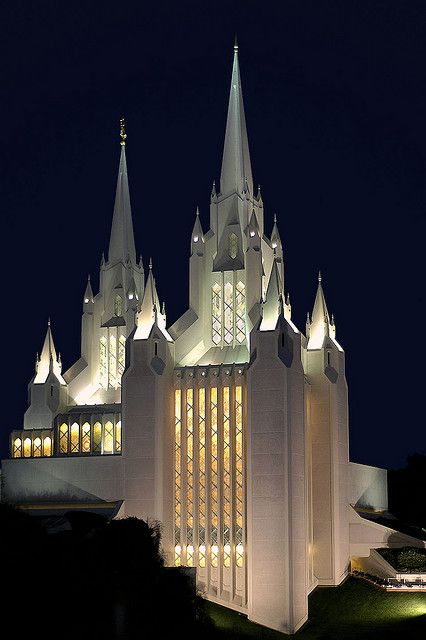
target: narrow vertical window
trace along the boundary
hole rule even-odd
[[[116,422],[115,433],[115,452],[117,453],[121,453],[122,441],[122,437],[121,420],[120,420]]]
[[[237,257],[238,249],[238,238],[236,234],[235,233],[231,233],[229,237],[229,254],[231,258],[231,259],[235,259]]]
[[[239,281],[236,286],[235,301],[235,331],[236,341],[240,344],[244,342],[246,338],[245,308],[246,307],[245,300],[245,285],[243,282]]]
[[[243,507],[244,501],[243,486],[243,415],[242,392],[242,386],[236,386],[235,391],[235,495],[235,506],[236,510],[235,525],[235,531],[234,536],[236,548],[236,563],[238,567],[242,567],[244,558],[243,533]]]
[[[182,428],[181,405],[181,390],[177,389],[175,392],[175,472],[175,490],[174,529],[175,555],[175,566],[181,566],[181,443],[182,436],[181,432]]]
[[[72,454],[79,453],[80,439],[80,428],[78,423],[74,422],[71,427],[71,437],[70,441],[71,445],[70,451]]]
[[[224,307],[224,339],[225,343],[229,345],[233,342],[234,324],[233,297],[233,287],[232,283],[228,282],[225,284]]]
[[[221,342],[222,338],[222,288],[218,283],[214,283],[212,287],[212,337],[213,343],[217,345]]]
[[[69,428],[67,423],[62,423],[59,430],[59,453],[63,454],[67,454],[68,453],[69,441]]]
[[[107,340],[105,336],[100,337],[100,350],[99,354],[100,362],[100,383],[103,388],[107,388],[108,382],[108,371],[107,348]]]
[[[41,457],[42,453],[42,442],[40,437],[36,437],[34,440],[33,445],[33,456],[36,457]]]
[[[117,368],[118,383],[121,384],[121,378],[125,368],[125,344],[126,340],[125,336],[121,334],[119,337],[118,354],[118,370]]]
[[[193,430],[194,418],[194,396],[193,389],[187,389],[186,394],[186,417],[187,443],[187,529],[186,533],[187,553],[187,566],[193,566],[193,555],[194,549],[193,544],[194,534],[193,536],[194,510],[194,463],[193,459],[194,449],[194,434]]]
[[[103,453],[109,454],[113,453],[113,424],[111,421],[107,421],[104,428],[103,451]]]
[[[123,312],[123,301],[121,296],[117,294],[115,297],[114,304],[114,312],[115,316],[122,316]]]
[[[108,385],[111,389],[116,387],[116,381],[117,349],[116,337],[115,332],[111,332],[109,339],[109,343],[108,374]]]
[[[90,453],[91,449],[91,428],[89,423],[85,422],[82,427],[82,445],[81,449],[83,453]]]
[[[43,456],[48,457],[52,456],[52,439],[48,436],[44,438],[43,445]]]
[[[102,453],[102,426],[100,422],[99,421],[94,424],[93,431],[93,452],[96,453]]]
[[[199,520],[198,524],[199,558],[198,563],[200,567],[206,567],[206,423],[205,388],[198,389],[198,404],[199,408],[198,417],[199,459],[199,503],[198,508]]]
[[[223,538],[224,550],[223,561],[225,567],[230,567],[231,561],[231,471],[230,448],[230,387],[224,387],[223,390]]]
[[[330,351],[327,351],[327,365],[330,366],[331,358],[331,356]]]
[[[218,391],[217,387],[212,387],[210,395],[210,409],[211,431],[211,529],[210,533],[211,547],[211,564],[214,568],[218,566],[218,514],[219,510],[218,499]]]

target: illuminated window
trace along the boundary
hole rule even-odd
[[[219,510],[218,501],[218,391],[216,386],[210,389],[210,409],[211,431],[211,519],[210,538],[212,546],[211,549],[211,564],[214,568],[218,566],[218,508]]]
[[[125,365],[125,344],[126,340],[125,336],[121,334],[119,337],[118,352],[118,367],[117,371],[118,379],[119,384],[121,384],[121,378],[124,371]]]
[[[67,454],[68,452],[69,440],[69,429],[68,424],[64,423],[62,423],[59,430],[59,452],[62,453]]]
[[[116,379],[117,349],[117,345],[116,336],[111,332],[109,339],[109,347],[108,370],[108,386],[114,388],[116,387]]]
[[[175,566],[181,566],[181,443],[182,437],[181,394],[181,390],[177,389],[175,392],[175,472],[175,499],[174,528],[175,550]]]
[[[221,287],[218,283],[214,283],[212,287],[212,338],[213,342],[217,345],[221,342],[222,338],[222,291]]]
[[[226,344],[231,344],[233,341],[234,317],[233,308],[233,286],[229,281],[225,284],[224,307],[224,340]]]
[[[74,422],[71,427],[71,435],[70,442],[71,446],[70,451],[72,454],[77,453],[79,453],[80,437],[80,432],[79,434],[80,429],[78,423]]]
[[[107,347],[107,339],[103,335],[100,339],[100,383],[103,388],[107,388],[108,380],[108,370]]]
[[[48,436],[47,435],[44,439],[43,444],[43,455],[49,458],[52,454],[52,439]]]
[[[31,439],[28,437],[24,439],[24,457],[31,457],[31,448],[32,446]]]
[[[22,442],[21,438],[15,438],[14,442],[13,440],[12,457],[15,458],[22,457]]]
[[[236,511],[235,518],[235,527],[234,538],[236,546],[236,563],[238,567],[242,567],[244,558],[243,535],[243,506],[244,502],[243,467],[243,415],[242,392],[242,386],[236,386],[235,391],[235,507]]]
[[[120,454],[121,450],[121,437],[122,439],[121,430],[121,422],[120,420],[116,423],[115,432],[115,452]]]
[[[93,430],[93,452],[96,453],[102,453],[102,426],[100,422],[96,422],[94,425]]]
[[[229,254],[232,259],[234,259],[237,257],[238,249],[238,238],[235,233],[231,233],[229,237]]]
[[[224,555],[223,559],[225,567],[230,567],[231,561],[231,549],[230,545],[231,537],[231,471],[230,448],[230,387],[224,387],[223,390],[223,533]]]
[[[206,423],[205,388],[199,388],[198,393],[198,431],[199,453],[199,479],[198,484],[199,488],[198,501],[199,499],[198,510],[198,526],[199,556],[198,563],[200,567],[205,567],[206,563],[206,548],[205,544],[206,540]]]
[[[42,453],[42,442],[40,437],[36,437],[34,440],[33,445],[33,456],[36,457],[41,457]]]
[[[91,449],[91,430],[89,422],[85,422],[82,427],[82,445],[81,449],[83,453],[90,453]]]
[[[117,316],[122,316],[123,312],[123,301],[121,296],[116,294],[114,304],[114,314]]]
[[[113,453],[113,422],[109,421],[105,423],[104,432],[103,453],[110,454],[108,453]]]
[[[187,511],[186,518],[187,522],[186,539],[188,545],[187,550],[187,566],[193,566],[193,542],[194,534],[193,530],[194,518],[194,459],[194,435],[193,426],[194,408],[193,404],[194,396],[193,389],[187,389],[186,394],[186,408],[187,458]]]
[[[236,286],[235,301],[235,333],[236,341],[240,344],[244,342],[246,337],[245,314],[245,286],[243,282],[239,281]]]

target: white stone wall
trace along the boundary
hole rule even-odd
[[[386,511],[388,507],[387,474],[387,470],[381,468],[350,462],[349,465],[349,490],[348,499],[350,504],[357,507],[364,507],[371,508],[378,511]]]

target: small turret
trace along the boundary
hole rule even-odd
[[[90,275],[89,273],[87,283],[84,295],[84,310],[86,310],[86,306],[89,305],[89,306],[93,304],[94,302],[94,298],[92,289],[91,284],[91,280]]]
[[[271,271],[266,293],[265,300],[263,306],[263,316],[260,328],[261,331],[275,330],[278,318],[282,311],[282,285],[278,267],[276,260],[274,260]]]
[[[148,339],[152,329],[155,324],[167,339],[171,342],[171,338],[166,329],[166,323],[165,306],[163,302],[164,314],[160,310],[160,304],[152,268],[152,261],[150,258],[149,267],[149,271],[146,283],[140,311],[137,315],[137,327],[134,336],[134,340]]]
[[[326,337],[330,337],[339,349],[342,351],[342,347],[337,342],[335,338],[335,329],[334,320],[331,322],[325,299],[322,283],[322,279],[321,272],[318,273],[318,286],[311,320],[309,326],[307,324],[307,328],[309,331],[309,339],[307,347],[308,350],[320,349],[322,348]]]
[[[253,208],[250,218],[248,228],[248,246],[255,249],[260,250],[261,246],[261,242],[260,231],[256,214]]]
[[[191,255],[196,254],[200,256],[204,255],[204,236],[199,216],[199,209],[197,206],[196,213],[196,217],[191,237]]]

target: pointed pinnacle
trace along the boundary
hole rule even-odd
[[[197,218],[199,215],[199,208],[197,204],[196,213]]]
[[[166,314],[165,307],[165,301],[163,301],[162,310],[162,315],[165,315]]]
[[[51,320],[49,315],[48,320],[48,327],[52,326],[51,325]]]
[[[318,282],[321,283],[322,279],[321,271],[319,271],[318,274]]]
[[[120,144],[121,146],[125,146],[126,142],[125,143],[127,136],[125,130],[125,122],[124,118],[121,118],[120,121],[120,137],[121,139]]]
[[[238,44],[237,35],[235,35],[234,44],[234,52],[237,53],[238,51]]]
[[[274,220],[275,225],[277,222],[277,217],[276,213],[274,213],[274,219],[273,217]]]
[[[150,257],[149,262],[149,269],[152,270],[152,257]]]

